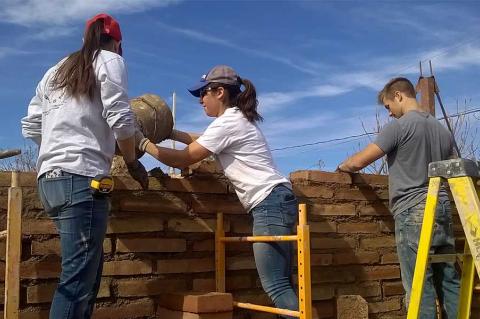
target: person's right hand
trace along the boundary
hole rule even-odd
[[[132,178],[136,180],[141,186],[144,190],[148,189],[149,180],[148,178],[148,174],[145,168],[141,162],[137,159],[130,163],[126,163],[126,164],[128,171]]]

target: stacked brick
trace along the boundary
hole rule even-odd
[[[189,176],[181,179],[162,176],[150,177],[150,191],[142,191],[134,181],[127,177],[116,177],[116,190],[112,198],[112,211],[104,244],[105,256],[104,270],[94,318],[176,318],[164,315],[165,311],[196,314],[166,305],[164,295],[182,292],[210,292],[215,290],[214,269],[214,233],[217,212],[225,213],[225,228],[229,235],[238,236],[251,234],[251,217],[244,212],[228,182],[212,167],[200,167]],[[357,175],[352,179],[349,175],[316,171],[297,171],[290,176],[300,201],[308,204],[312,254],[312,298],[319,318],[336,318],[337,298],[347,295],[358,295],[367,301],[369,318],[404,318],[405,314],[400,272],[395,250],[393,220],[387,208],[388,189],[385,176]],[[48,318],[48,311],[60,270],[59,241],[54,225],[44,213],[38,199],[34,174],[22,174],[21,183],[23,188],[24,208],[22,217],[23,237],[20,296],[22,313],[20,318],[37,319]],[[227,244],[227,291],[232,293],[235,301],[272,305],[260,287],[250,244],[244,243]],[[0,230],[5,228],[7,198],[6,194],[10,181],[9,173],[0,173]],[[235,309],[232,319],[272,319],[276,316]],[[0,289],[3,294],[5,243],[0,241],[1,258],[0,265]],[[479,295],[475,295],[476,305],[480,305]],[[224,317],[228,311],[219,311]]]

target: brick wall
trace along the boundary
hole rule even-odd
[[[182,179],[173,179],[158,174],[150,179],[150,191],[144,192],[128,177],[116,177],[116,190],[112,198],[112,211],[104,244],[105,261],[95,318],[141,318],[155,317],[158,293],[172,291],[214,291],[214,235],[216,212],[225,212],[225,230],[232,235],[247,235],[251,233],[251,218],[243,210],[229,184],[212,169],[203,170],[199,167],[193,175]],[[368,301],[370,318],[405,318],[403,291],[395,248],[393,220],[387,209],[388,194],[385,176],[357,175],[352,179],[349,175],[316,171],[299,171],[291,174],[295,192],[302,202],[308,203],[312,253],[312,297],[320,318],[335,318],[335,296],[354,294],[360,295]],[[59,242],[54,225],[44,214],[36,192],[35,175],[22,173],[21,184],[23,188],[24,208],[22,219],[23,235],[20,296],[22,312],[21,318],[48,318],[48,310],[59,273]],[[227,290],[233,293],[237,301],[270,304],[262,290],[256,272],[250,243],[227,244]],[[0,229],[4,229],[6,220],[7,189],[11,180],[8,173],[0,173]],[[275,316],[238,310],[235,314],[236,319],[267,319]],[[0,240],[0,288],[3,295],[5,243]]]

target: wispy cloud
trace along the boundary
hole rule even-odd
[[[418,61],[423,61],[432,60],[434,67],[434,72],[441,72],[447,70],[459,70],[473,66],[480,66],[480,47],[478,38],[471,38],[451,46],[398,56],[376,57],[364,62],[365,69],[359,70],[340,72],[336,72],[330,76],[326,75],[324,82],[327,84],[308,87],[301,91],[279,92],[269,92],[259,97],[263,108],[267,111],[273,111],[295,101],[296,104],[302,99],[310,97],[330,97],[345,94],[353,90],[360,88],[367,88],[376,91],[380,89],[390,77],[402,75],[406,76],[418,73]]]
[[[163,7],[180,2],[182,0],[107,0],[103,1],[93,0],[72,0],[68,1],[60,0],[51,0],[47,1],[39,0],[26,0],[22,1],[7,1],[0,6],[0,21],[26,26],[49,25],[67,25],[75,21],[82,20],[100,11],[107,11],[110,13],[130,13],[142,11],[148,8],[155,7]]]
[[[17,49],[8,47],[0,47],[0,59],[4,58],[11,55],[27,54],[31,54],[31,52],[24,50]]]
[[[189,29],[174,27],[157,21],[157,25],[171,32],[177,33],[195,40],[223,46],[246,53],[246,54],[260,57],[283,64],[297,70],[310,75],[317,75],[319,70],[322,66],[322,64],[305,60],[303,63],[294,62],[292,58],[285,57],[265,51],[241,46],[233,42],[214,35]]]

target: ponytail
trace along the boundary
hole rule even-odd
[[[252,82],[247,79],[243,79],[239,77],[239,82],[244,85],[244,90],[240,92],[239,88],[234,92],[229,92],[231,95],[231,103],[239,108],[248,121],[253,123],[254,122],[263,121],[263,117],[257,112],[258,101],[256,95],[256,90]]]
[[[99,19],[89,26],[85,33],[84,42],[81,49],[69,55],[66,59],[60,66],[56,72],[53,79],[53,89],[65,89],[68,94],[75,97],[87,95],[92,101],[95,94],[96,88],[96,78],[93,67],[93,63],[98,55],[101,49],[112,45],[113,39],[108,35],[102,34],[104,22],[103,19]]]

